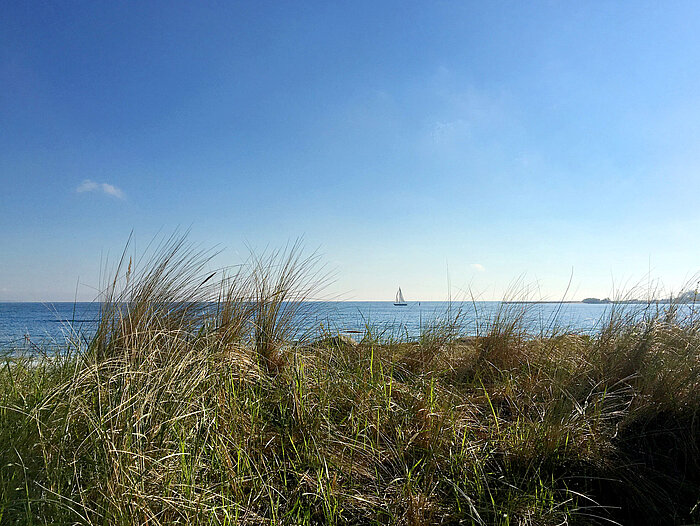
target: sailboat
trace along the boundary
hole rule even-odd
[[[407,304],[404,298],[400,286],[396,294],[394,305],[397,306],[407,306]]]

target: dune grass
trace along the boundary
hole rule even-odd
[[[687,524],[700,522],[700,421],[700,321],[692,310],[649,306],[635,312],[615,307],[593,336],[555,329],[529,335],[520,308],[508,306],[496,316],[479,319],[479,335],[467,337],[460,332],[460,313],[453,313],[424,329],[416,341],[370,328],[360,343],[328,334],[302,338],[294,325],[300,310],[325,276],[316,258],[302,258],[299,246],[253,259],[228,278],[206,272],[207,254],[193,252],[181,238],[172,238],[160,247],[155,258],[138,263],[122,261],[104,295],[102,316],[96,337],[50,353],[8,356],[0,375],[0,524],[193,524]]]

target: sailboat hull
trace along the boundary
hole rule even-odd
[[[394,305],[397,306],[407,306],[407,303],[396,303],[395,301]]]

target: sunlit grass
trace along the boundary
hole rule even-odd
[[[462,312],[451,312],[425,328],[414,341],[395,331],[370,326],[359,342],[328,333],[302,339],[296,326],[304,300],[313,296],[326,277],[316,258],[303,258],[299,246],[257,257],[226,278],[206,272],[207,253],[193,252],[181,238],[172,238],[157,250],[155,258],[139,263],[124,258],[105,292],[100,326],[94,339],[58,353],[16,355],[6,358],[0,377],[0,523],[5,524],[571,524],[685,524],[700,521],[700,441],[700,320],[688,309],[647,307],[614,309],[593,336],[558,329],[553,325],[535,335],[526,332],[522,306],[506,306],[498,314],[478,318],[478,334],[467,337],[460,332]]]

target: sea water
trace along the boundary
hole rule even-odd
[[[489,323],[500,313],[509,316],[522,315],[524,325],[529,331],[547,333],[556,327],[581,332],[595,332],[613,308],[644,308],[639,305],[629,306],[575,303],[504,304],[500,302],[409,302],[407,306],[396,306],[391,302],[349,302],[304,302],[298,310],[295,326],[303,333],[346,333],[360,338],[369,331],[378,336],[401,338],[414,338],[440,321],[455,319],[461,334],[474,334],[487,328]],[[93,335],[100,317],[100,303],[25,303],[0,303],[0,348],[62,344],[69,338],[87,341]]]

